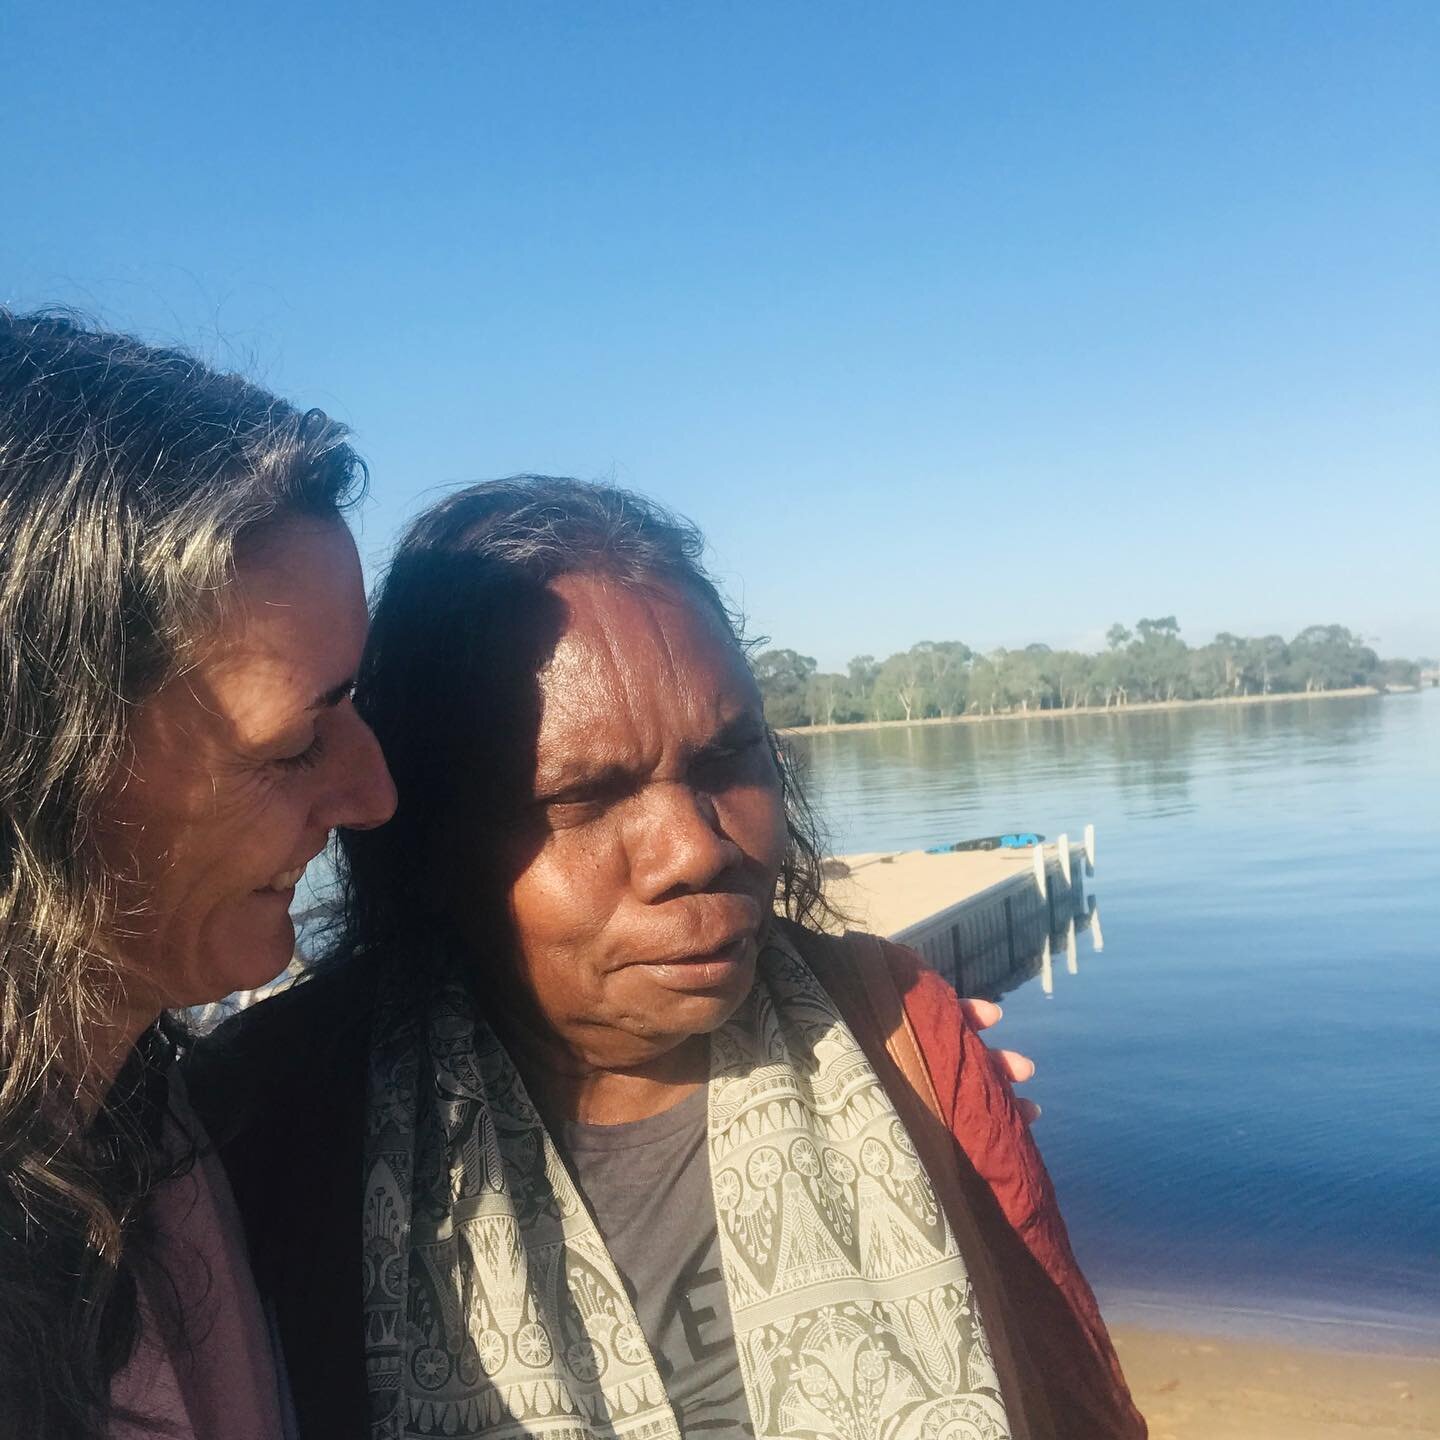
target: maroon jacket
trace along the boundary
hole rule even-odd
[[[838,949],[835,942],[790,933],[833,993],[899,1109],[935,1184],[970,1265],[1006,1394],[1016,1433],[1079,1440],[1145,1440],[1146,1425],[1132,1401],[1094,1296],[1075,1259],[1050,1178],[999,1064],[964,1016],[956,994],[912,949],[870,937],[851,937],[845,968],[852,969],[864,950],[854,942],[863,938],[877,960],[882,954],[933,1089],[947,1137],[926,1133],[937,1126],[913,1083],[899,1074],[886,1043],[896,1017],[877,1016],[875,1002],[846,989],[843,977],[817,951]],[[947,1139],[959,1152],[946,1185],[944,1145]]]

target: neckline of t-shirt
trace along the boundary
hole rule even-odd
[[[562,1139],[566,1148],[589,1151],[607,1151],[636,1148],[671,1139],[677,1134],[705,1123],[708,1111],[708,1086],[702,1083],[694,1091],[663,1111],[641,1119],[613,1124],[596,1124],[577,1121],[563,1122]]]

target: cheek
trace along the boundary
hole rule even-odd
[[[612,847],[580,842],[571,835],[552,836],[512,884],[508,908],[525,978],[537,994],[587,987],[600,964],[603,935],[622,896],[623,880]]]
[[[165,884],[179,904],[201,907],[241,902],[279,870],[290,867],[311,847],[305,828],[306,808],[278,802],[274,797],[244,797],[220,812],[206,815],[175,831],[172,849],[164,858]]]
[[[777,878],[788,846],[788,833],[781,794],[778,786],[759,785],[754,787],[736,790],[723,798],[718,805],[722,828],[754,864]]]
[[[271,978],[282,965],[293,934],[284,897],[257,894],[279,871],[289,868],[313,848],[305,826],[306,808],[250,786],[212,787],[125,823],[102,851],[117,880],[117,908],[125,920],[116,947],[145,969],[163,970],[167,977],[192,987],[200,980],[220,984],[219,994]],[[243,970],[245,984],[234,978]]]

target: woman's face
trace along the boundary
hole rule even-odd
[[[787,839],[779,779],[763,718],[761,699],[747,665],[718,619],[680,592],[638,593],[598,578],[574,576],[553,585],[570,614],[552,657],[539,677],[540,711],[532,801],[512,837],[520,868],[510,892],[511,918],[518,942],[518,976],[549,1028],[582,1063],[604,1069],[632,1069],[727,1020],[751,987],[760,940],[768,923]]]
[[[385,822],[395,807],[394,788],[374,737],[348,698],[369,624],[360,569],[350,532],[338,521],[290,519],[263,530],[237,557],[235,578],[222,597],[221,617],[191,668],[138,708],[132,725],[133,760],[116,785],[101,822],[101,847],[119,889],[114,953],[125,971],[130,1002],[138,1009],[195,1005],[261,985],[286,968],[295,942],[289,911],[296,883],[336,826],[367,827]]]

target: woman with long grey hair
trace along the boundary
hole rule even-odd
[[[264,984],[287,966],[294,942],[288,911],[297,878],[337,824],[359,829],[388,818],[395,795],[374,737],[349,702],[368,623],[358,558],[341,514],[361,489],[363,470],[338,425],[176,351],[156,349],[60,315],[0,314],[0,1434],[87,1440],[153,1426],[176,1436],[251,1437],[280,1433],[282,1403],[268,1337],[227,1188],[174,1078],[171,1012]]]

